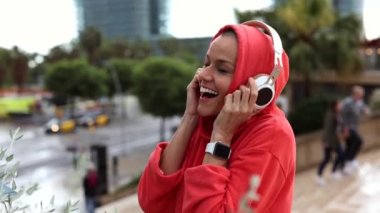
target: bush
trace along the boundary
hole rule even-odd
[[[328,95],[320,95],[322,96],[317,96],[306,99],[298,104],[293,108],[289,114],[288,119],[296,135],[313,131],[321,129],[323,125],[323,121],[329,104],[332,100],[335,100],[339,97]]]

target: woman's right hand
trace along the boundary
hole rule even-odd
[[[187,89],[187,99],[186,104],[185,115],[194,116],[198,116],[198,106],[200,93],[199,78],[199,73],[201,72],[202,68],[198,68],[191,82],[188,84]]]

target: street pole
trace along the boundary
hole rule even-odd
[[[106,69],[109,70],[110,73],[113,81],[114,87],[115,85],[116,94],[118,94],[121,96],[119,97],[120,103],[121,116],[120,123],[120,144],[123,144],[124,142],[124,121],[126,118],[126,111],[125,113],[126,108],[123,94],[119,76],[112,66],[107,62],[104,64],[106,65]],[[124,149],[124,155],[126,152],[125,147]]]
[[[118,75],[115,71],[112,66],[108,66],[115,86],[116,93],[120,95],[120,100],[121,112],[121,116],[123,120],[126,118],[125,105],[124,97],[122,91],[122,89],[119,76]]]

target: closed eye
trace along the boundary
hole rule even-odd
[[[219,72],[223,74],[225,74],[229,73],[229,71],[222,69],[218,69]]]

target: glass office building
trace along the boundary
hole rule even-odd
[[[363,0],[334,0],[333,2],[334,8],[338,11],[341,16],[347,16],[345,15],[355,14],[360,18],[362,18],[363,10]]]
[[[166,33],[166,28],[167,0],[76,0],[78,16],[79,31],[91,26],[96,28],[107,38],[113,39],[117,38],[144,39],[148,39]]]

